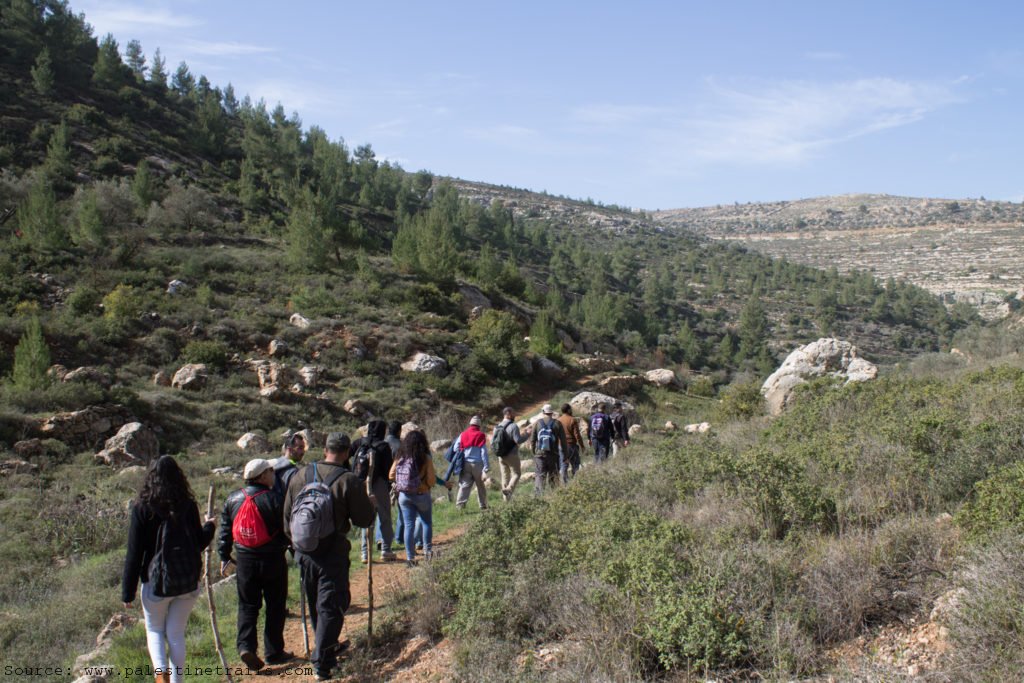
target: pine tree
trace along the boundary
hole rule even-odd
[[[156,198],[155,193],[154,181],[150,172],[148,162],[145,158],[138,162],[132,184],[132,191],[138,199],[143,210],[146,210]]]
[[[171,87],[177,94],[183,97],[188,97],[195,91],[195,79],[191,73],[186,63],[183,60],[179,65],[171,80]]]
[[[74,174],[74,168],[71,162],[68,128],[66,123],[62,121],[53,131],[48,142],[46,156],[42,166],[42,170],[48,181],[55,189],[62,191],[70,191],[71,187],[70,182]]]
[[[124,65],[121,59],[118,45],[112,34],[108,33],[100,42],[93,73],[93,82],[100,86],[115,89],[124,83],[123,72]]]
[[[126,63],[133,73],[138,81],[141,82],[145,80],[145,72],[147,71],[146,60],[141,44],[138,40],[131,40],[126,44],[125,59]]]
[[[50,366],[50,354],[44,338],[38,317],[34,316],[28,321],[24,332],[14,351],[14,359],[11,380],[16,389],[29,391],[44,388],[48,382],[47,370]]]
[[[55,79],[52,62],[49,50],[44,47],[40,52],[33,67],[30,72],[34,88],[39,95],[47,95],[51,93],[54,87]]]
[[[27,197],[18,208],[18,224],[23,236],[33,248],[47,250],[64,249],[68,244],[68,238],[53,190],[45,175],[39,174],[32,185]]]
[[[167,89],[168,75],[166,69],[166,64],[159,48],[154,52],[153,59],[153,63],[150,69],[150,76],[149,81],[161,90]]]
[[[81,247],[86,247],[96,250],[102,249],[107,243],[106,227],[98,206],[95,192],[91,190],[82,190],[83,196],[79,197],[78,207],[75,217],[75,227],[74,242]]]

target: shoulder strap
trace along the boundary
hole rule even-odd
[[[347,471],[344,467],[340,466],[336,467],[334,472],[331,473],[325,478],[323,483],[329,488],[333,486],[336,481]]]

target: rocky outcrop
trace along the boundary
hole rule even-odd
[[[431,374],[437,376],[443,376],[447,374],[448,366],[446,361],[442,358],[424,353],[420,352],[405,362],[401,364],[401,369],[408,372]]]
[[[766,380],[761,389],[771,415],[780,415],[789,404],[795,388],[806,382],[808,378],[827,376],[841,377],[850,382],[866,381],[877,377],[878,368],[874,364],[859,357],[856,347],[850,343],[833,338],[822,338],[814,342],[800,347],[792,352],[778,369]]]
[[[598,383],[598,389],[604,392],[612,394],[621,394],[628,393],[637,389],[643,385],[644,381],[642,377],[635,375],[619,375],[609,377],[602,380]]]
[[[284,355],[288,352],[289,348],[288,344],[282,340],[274,339],[268,345],[267,353],[272,357],[280,357]]]
[[[243,452],[255,454],[262,454],[271,452],[271,447],[265,435],[259,432],[248,432],[242,436],[237,440],[236,444]]]
[[[565,370],[555,362],[543,356],[539,356],[534,359],[533,366],[534,373],[545,379],[559,379],[565,376]]]
[[[94,456],[97,461],[116,468],[140,464],[145,465],[159,456],[159,444],[154,432],[140,422],[131,422],[123,426],[116,435],[106,441],[104,449]]]
[[[298,372],[302,385],[307,388],[313,389],[317,387],[321,373],[321,368],[317,366],[308,365],[302,367]]]
[[[171,382],[171,386],[178,389],[192,391],[197,391],[205,387],[208,380],[208,367],[204,364],[188,364],[181,367],[174,375]]]
[[[485,310],[493,307],[493,305],[490,299],[479,289],[471,285],[461,285],[458,292],[461,296],[461,304],[465,313],[479,315]]]
[[[39,466],[28,462],[24,460],[11,459],[0,462],[0,476],[8,476],[12,474],[25,473],[37,473],[39,470]]]
[[[70,371],[65,374],[61,377],[61,381],[67,383],[73,382],[86,383],[92,383],[109,389],[112,383],[108,375],[97,368],[90,366],[83,366]]]
[[[607,357],[597,356],[589,356],[576,359],[576,364],[585,371],[591,373],[596,373],[609,371],[615,369],[616,365],[613,359]]]
[[[647,382],[653,385],[663,387],[672,386],[678,384],[678,379],[673,371],[669,369],[654,369],[645,373],[644,377]]]
[[[134,417],[129,410],[122,406],[114,404],[102,404],[71,412],[57,414],[43,421],[38,429],[47,437],[57,439],[78,450],[91,448],[101,443],[128,422],[134,421]]]

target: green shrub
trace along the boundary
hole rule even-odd
[[[474,353],[486,369],[499,377],[507,377],[518,373],[520,360],[525,350],[522,332],[517,322],[511,314],[493,309],[488,309],[478,318],[471,323],[469,329],[469,337]]]
[[[964,528],[970,538],[985,539],[1009,531],[1024,533],[1024,463],[1016,462],[1003,468],[988,478],[977,483],[969,501],[957,513],[955,517],[957,523]]]
[[[109,319],[117,321],[126,321],[138,317],[142,310],[142,300],[140,295],[133,286],[125,284],[119,284],[109,293],[103,299],[104,316]]]
[[[723,389],[720,393],[720,401],[715,410],[715,422],[723,422],[733,420],[744,420],[764,414],[765,405],[764,399],[760,391],[760,383],[750,382],[751,383],[733,384]]]
[[[231,350],[222,342],[210,340],[192,340],[187,343],[180,355],[180,359],[187,363],[204,363],[216,369],[222,369],[226,367]]]

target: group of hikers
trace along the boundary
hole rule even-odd
[[[508,502],[522,475],[519,447],[528,441],[535,465],[535,492],[568,480],[578,472],[585,440],[598,464],[629,442],[629,424],[618,402],[610,415],[601,403],[586,421],[586,440],[570,405],[563,405],[557,419],[551,405],[543,406],[539,419],[522,431],[509,407],[488,438],[479,415],[451,443],[444,456],[449,465],[443,478],[436,473],[425,432],[412,428],[403,435],[401,422],[369,421],[365,436],[354,440],[341,432],[327,434],[322,459],[303,465],[307,444],[301,432],[287,433],[281,458],[249,460],[243,470],[244,486],[230,494],[222,507],[216,545],[223,577],[235,572],[238,598],[236,646],[241,660],[252,671],[293,660],[284,643],[289,551],[299,567],[303,604],[308,606],[316,643],[310,657],[318,680],[329,680],[347,641],[340,641],[344,615],[351,602],[349,579],[350,529],[375,527],[382,561],[398,560],[394,547],[404,546],[406,565],[415,566],[419,547],[428,561],[433,555],[432,488],[438,484],[451,490],[458,481],[456,507],[464,510],[475,486],[480,508],[486,510],[491,454],[500,464],[502,496]],[[202,521],[190,484],[173,456],[162,456],[152,462],[131,511],[127,549],[122,581],[122,600],[126,608],[132,608],[140,583],[148,647],[157,683],[180,683],[185,665],[185,624],[198,596],[202,569],[201,554],[214,540],[217,520],[211,516]],[[257,616],[265,603],[263,658],[258,655]],[[368,562],[373,551],[369,532],[361,534],[361,560]],[[398,507],[397,528],[392,527],[391,508]]]

